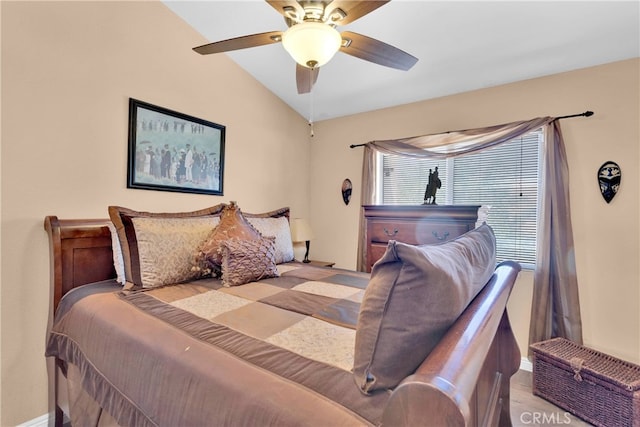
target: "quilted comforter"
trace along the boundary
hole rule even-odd
[[[279,264],[280,277],[224,288],[219,280],[209,279],[152,289],[125,291],[108,282],[84,286],[69,293],[62,301],[48,340],[47,355],[56,357],[80,370],[83,390],[121,425],[151,426],[250,425],[379,425],[382,410],[389,396],[387,391],[364,396],[355,384],[352,373],[355,333],[359,305],[369,278],[366,274],[331,268],[319,268],[299,263]]]

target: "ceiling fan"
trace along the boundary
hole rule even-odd
[[[282,14],[288,27],[287,31],[274,31],[244,36],[211,43],[193,48],[196,52],[204,55],[224,52],[282,42],[284,47],[296,61],[296,78],[298,93],[302,94],[310,92],[317,79],[320,67],[329,61],[338,50],[355,57],[384,66],[402,70],[409,70],[419,59],[395,47],[380,41],[354,32],[346,31],[340,33],[335,29],[339,25],[346,25],[362,17],[387,3],[389,0],[382,1],[364,0],[359,1],[337,0],[293,0],[275,1],[267,0],[268,4]]]

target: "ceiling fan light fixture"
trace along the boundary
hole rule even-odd
[[[282,42],[285,49],[293,58],[298,64],[310,68],[320,67],[328,62],[340,48],[342,41],[340,34],[334,27],[320,22],[304,22],[291,26],[282,36]]]

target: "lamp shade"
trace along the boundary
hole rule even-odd
[[[342,38],[337,30],[329,25],[317,22],[303,22],[290,27],[282,36],[282,43],[285,49],[293,58],[298,64],[310,68],[320,67],[328,62],[340,48],[342,42]]]
[[[307,220],[302,218],[295,218],[291,220],[291,234],[293,242],[301,242],[308,241],[314,238],[314,236],[310,226]]]

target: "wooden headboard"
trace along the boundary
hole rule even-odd
[[[50,271],[53,296],[53,307],[54,313],[62,296],[72,289],[84,284],[115,278],[116,276],[113,260],[111,234],[108,227],[109,219],[95,219],[85,220],[79,219],[61,220],[56,216],[47,216],[44,221],[44,226],[49,236],[50,258]]]

